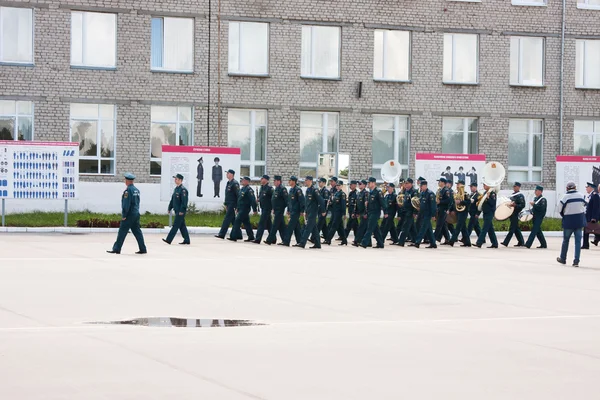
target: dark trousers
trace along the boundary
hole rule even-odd
[[[519,227],[519,214],[515,209],[510,218],[510,226],[509,231],[502,244],[508,245],[514,234],[516,238],[519,245],[524,245],[524,240],[523,236]]]
[[[213,181],[214,183],[214,197],[220,197],[220,181]]]
[[[265,230],[267,231],[267,235],[270,231],[272,226],[271,214],[271,210],[262,209],[261,214],[256,233],[255,240],[259,242],[261,241]]]
[[[445,210],[438,209],[436,219],[436,227],[434,236],[437,241],[441,241],[442,236],[448,241],[450,238],[450,236],[446,222],[447,215],[447,211]]]
[[[254,240],[254,235],[250,221],[249,210],[244,210],[237,213],[230,236],[231,239],[239,240],[243,239],[241,228],[242,224],[246,231],[247,236],[249,240]]]
[[[436,243],[434,234],[431,222],[431,217],[427,216],[428,217],[421,217],[421,225],[418,233],[414,243],[416,244],[420,244],[422,240],[427,239],[429,240],[431,246],[436,247]]]
[[[534,215],[533,222],[533,226],[529,236],[525,245],[529,248],[532,246],[536,237],[539,241],[541,246],[545,248],[547,247],[547,243],[543,234],[541,227],[542,222],[544,218],[536,218]]]
[[[197,191],[196,193],[197,197],[202,197],[202,180],[198,180]]]
[[[126,219],[121,221],[116,241],[113,246],[113,251],[120,252],[125,239],[128,234],[130,229],[136,239],[138,244],[139,250],[143,252],[147,251],[144,240],[140,225],[140,216],[138,215],[136,216],[131,216]]]
[[[286,234],[286,226],[284,218],[284,211],[277,212],[277,210],[274,214],[273,222],[270,229],[269,234],[266,240],[269,243],[276,243],[276,237],[278,231],[280,236],[281,241],[285,242]]]
[[[218,236],[223,237],[226,235],[230,225],[234,223],[236,216],[235,211],[235,207],[232,205],[228,205],[226,210],[226,214],[224,219],[220,230]]]
[[[483,215],[483,227],[476,243],[479,247],[485,242],[486,234],[490,240],[492,245],[497,247],[498,243],[493,225],[493,220],[494,214],[490,213],[489,215]]]
[[[331,221],[329,225],[329,230],[325,238],[326,243],[331,241],[337,231],[343,243],[347,243],[347,241],[343,227],[343,214],[341,213],[333,212]]]
[[[358,244],[360,244],[362,241],[367,230],[368,223],[368,219],[363,216],[360,216],[360,221],[356,236],[354,242]]]
[[[378,223],[379,221],[379,214],[372,213],[368,215],[367,222],[367,228],[363,238],[360,245],[365,246],[371,245],[371,240],[372,236],[374,236],[378,247],[384,247],[384,243]]]
[[[313,239],[315,248],[321,248],[321,244],[319,236],[319,230],[317,220],[317,216],[315,215],[306,214],[305,221],[305,226],[303,230],[301,240],[297,243],[305,247],[309,237],[315,238],[317,240]]]
[[[186,226],[185,219],[185,215],[180,215],[176,213],[174,222],[166,239],[167,243],[171,243],[179,230],[182,236],[185,243],[190,243],[190,239],[188,231]]]
[[[481,232],[481,228],[479,224],[479,219],[480,218],[475,215],[471,215],[470,218],[467,231],[468,231],[468,235],[470,236],[473,231],[473,229],[476,233],[476,234],[478,238]]]
[[[398,242],[404,225],[405,221],[407,218],[406,212],[403,212],[402,215],[398,215],[399,219],[397,224],[396,225],[396,234],[395,238],[395,242]],[[413,240],[415,235],[416,236],[416,232],[415,234],[412,238]],[[414,225],[414,218],[413,220],[413,227]],[[411,212],[411,216],[412,218],[412,214]]]
[[[457,212],[457,225],[451,238],[449,242],[454,242],[458,241],[459,234],[462,234],[463,239],[465,245],[469,246],[471,243],[466,222],[468,214],[465,210],[465,212]]]
[[[319,236],[321,233],[323,237],[326,237],[328,232],[327,225],[327,215],[323,216],[324,215],[319,214],[317,223],[318,233],[316,236],[311,238],[314,241],[319,240],[320,242],[320,236]]]
[[[393,242],[397,242],[397,237],[398,237],[395,224],[395,215],[388,214],[388,218],[384,217],[382,221],[380,229],[383,240],[387,239],[386,238],[388,233],[390,233],[390,236]]]
[[[356,238],[358,226],[358,218],[353,218],[350,215],[345,231],[345,233],[346,239],[349,235],[351,231],[353,233],[355,238]]]
[[[415,241],[417,234],[415,227],[415,221],[411,213],[410,217],[405,215],[403,219],[403,223],[400,236],[398,242],[399,244],[404,245],[407,239],[411,239],[411,240]]]
[[[301,234],[302,232],[299,220],[300,214],[298,213],[290,213],[289,221],[287,226],[285,238],[283,242],[284,244],[289,245],[291,241],[292,234],[294,234],[297,243],[301,242]]]

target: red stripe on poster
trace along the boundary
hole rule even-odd
[[[556,156],[556,162],[600,162],[600,157],[588,156]]]
[[[450,161],[454,160],[459,161],[486,161],[486,154],[448,154],[426,153],[416,153],[416,160],[443,160]]]
[[[162,145],[162,152],[181,153],[193,153],[200,154],[198,153],[213,154],[232,154],[237,155],[241,154],[241,148],[219,147],[195,146],[184,146]]]
[[[0,145],[26,146],[77,146],[80,145],[76,142],[56,142],[22,141],[0,141]]]

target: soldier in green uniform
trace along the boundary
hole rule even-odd
[[[477,189],[478,183],[473,181],[470,185],[471,191],[471,202],[469,206],[469,215],[470,217],[467,231],[470,238],[470,236],[474,229],[477,237],[481,234],[481,229],[479,223],[479,218],[480,212],[477,204],[481,196]]]
[[[377,244],[375,248],[384,248],[384,243],[378,223],[382,212],[386,213],[386,208],[384,200],[379,190],[376,185],[376,180],[373,176],[368,179],[370,192],[367,202],[368,222],[367,229],[363,238],[362,239],[360,246],[366,249],[371,242],[372,235],[374,236]]]
[[[261,185],[259,193],[259,203],[261,214],[256,233],[254,243],[259,244],[261,243],[262,237],[265,231],[269,234],[272,224],[271,216],[272,212],[272,198],[274,189],[269,184],[270,177],[267,175],[263,175],[261,179]]]
[[[497,196],[495,191],[488,186],[484,184],[484,189],[488,192],[488,196],[481,206],[481,211],[483,215],[484,224],[475,246],[481,248],[483,243],[485,242],[486,235],[489,236],[492,245],[487,248],[498,248],[498,242],[495,233],[493,225],[493,221],[494,215],[496,208]]]
[[[126,189],[122,195],[122,218],[119,229],[117,239],[113,246],[112,250],[106,252],[113,254],[120,254],[123,243],[130,229],[137,241],[139,250],[136,254],[146,254],[147,251],[140,225],[140,215],[139,211],[140,199],[140,192],[134,185],[135,175],[128,173],[124,175],[125,179]]]
[[[397,201],[397,197],[395,191],[395,185],[393,182],[388,184],[387,188],[387,192],[384,199],[385,204],[386,212],[382,221],[380,229],[383,240],[385,240],[389,232],[393,244],[397,243],[398,235],[396,231],[395,220],[398,210]]]
[[[172,209],[175,211],[175,219],[172,227],[166,239],[161,239],[168,244],[171,244],[178,230],[180,231],[184,241],[179,244],[184,245],[190,245],[190,237],[185,223],[185,219],[188,203],[188,191],[182,184],[184,177],[180,174],[176,174],[174,177],[176,186],[169,204],[168,209],[169,215]]]
[[[236,215],[236,210],[238,199],[240,189],[239,184],[234,178],[235,174],[234,170],[231,169],[227,171],[227,175],[228,181],[226,185],[225,198],[224,204],[226,207],[226,214],[219,232],[215,237],[222,239],[224,239],[226,235],[230,225],[234,223]],[[241,236],[241,230],[240,233]]]
[[[514,193],[509,197],[512,201],[513,212],[510,217],[510,224],[509,231],[507,235],[502,243],[503,246],[507,247],[514,234],[516,238],[518,243],[513,247],[522,247],[525,245],[523,236],[519,226],[519,216],[520,212],[524,209],[526,205],[525,198],[520,191],[521,183],[515,182],[513,187]]]
[[[357,234],[358,222],[358,218],[356,214],[357,198],[357,192],[356,188],[358,183],[355,179],[350,182],[350,191],[347,197],[348,201],[348,221],[347,226],[345,230],[345,235],[347,239],[351,231],[354,235],[355,238]]]
[[[241,230],[241,226],[243,225],[247,234],[247,238],[244,242],[253,242],[255,239],[249,216],[251,208],[255,216],[257,213],[257,203],[254,191],[249,185],[250,181],[250,177],[244,176],[241,181],[242,186],[238,198],[236,218],[235,219],[230,236],[227,240],[234,241],[240,240],[243,238]]]
[[[538,185],[535,190],[535,196],[536,196],[530,204],[532,206],[531,210],[533,215],[533,226],[525,246],[530,249],[536,237],[539,241],[541,245],[537,248],[547,248],[547,243],[543,233],[541,227],[542,222],[546,214],[547,208],[547,200],[542,196],[543,192],[543,187]]]
[[[421,226],[414,243],[409,244],[411,246],[419,248],[422,240],[428,237],[430,245],[426,248],[437,248],[436,242],[432,228],[431,219],[435,216],[437,211],[436,196],[433,192],[428,189],[428,183],[425,179],[421,179],[420,183],[421,187],[419,214],[421,222]]]
[[[329,227],[329,231],[323,243],[331,246],[331,242],[336,232],[340,235],[341,241],[340,245],[347,245],[347,239],[345,236],[345,232],[343,228],[343,223],[345,216],[347,204],[347,198],[345,193],[342,189],[343,183],[342,179],[336,182],[337,186],[337,190],[331,199],[330,204],[330,209],[332,213],[332,218]]]
[[[466,222],[469,210],[470,202],[469,196],[465,190],[464,199],[455,205],[464,207],[464,211],[459,211],[455,208],[457,215],[457,225],[452,237],[448,243],[450,246],[454,246],[454,243],[458,241],[458,235],[462,233],[463,243],[460,247],[471,247],[471,243],[468,231]],[[465,185],[465,181],[461,179],[462,180],[458,180],[457,186],[457,190],[458,190]]]
[[[301,241],[301,228],[299,220],[300,216],[304,211],[305,204],[303,192],[297,185],[297,177],[291,175],[289,182],[290,187],[288,198],[288,206],[287,204],[289,220],[287,227],[284,242],[277,244],[290,247],[290,244],[292,235],[294,235],[297,243]]]
[[[415,195],[416,191],[413,187],[413,180],[409,178],[405,181],[404,188],[404,198],[403,205],[400,207],[404,215],[402,228],[401,229],[401,233],[397,244],[403,248],[407,239],[415,240],[417,235],[415,228],[415,222],[414,215],[416,211],[412,204],[412,197]]]
[[[271,200],[273,216],[274,216],[272,225],[268,236],[264,243],[271,245],[276,243],[276,238],[277,232],[279,232],[281,240],[285,242],[286,226],[284,218],[285,210],[288,205],[288,192],[286,187],[282,183],[282,177],[278,175],[274,175],[274,182],[275,188],[274,188]]]
[[[326,217],[327,213],[326,211],[325,216],[319,213],[317,226],[319,234],[310,238],[310,241],[313,243],[320,242],[321,233],[324,237],[328,234],[327,225],[327,221]],[[328,206],[331,194],[327,186],[327,178],[319,178],[319,191],[321,196],[325,202],[327,210]]]
[[[313,186],[313,176],[306,176],[305,181],[306,193],[304,197],[305,199],[304,215],[305,223],[305,227],[300,241],[293,246],[304,248],[310,236],[317,239],[311,248],[321,248],[320,240],[318,240],[319,234],[317,223],[317,215],[326,215],[326,206],[325,202],[321,196],[319,190]]]
[[[366,188],[368,182],[364,179],[358,182],[359,187],[359,191],[357,195],[357,199],[356,214],[359,224],[356,235],[352,244],[353,246],[358,247],[362,240],[366,231],[368,223],[367,216],[367,210],[366,203],[368,199],[369,193]]]

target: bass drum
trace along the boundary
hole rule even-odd
[[[533,215],[530,210],[524,210],[519,213],[519,220],[522,222],[527,222],[533,219]]]
[[[457,222],[457,212],[455,211],[450,211],[447,215],[446,219],[446,223],[449,224],[456,224]]]
[[[497,205],[494,216],[496,220],[501,221],[507,220],[513,213],[514,209],[511,205],[510,207],[511,201],[508,197],[500,197],[497,201]]]

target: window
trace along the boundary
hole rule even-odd
[[[577,7],[581,9],[591,9],[600,10],[600,0],[578,0],[578,2]]]
[[[544,57],[544,38],[532,37],[511,37],[510,50],[510,85],[537,86],[543,86]]]
[[[410,32],[406,31],[382,30],[375,30],[374,35],[374,80],[406,81],[410,80]]]
[[[510,119],[509,124],[508,172],[507,180],[510,182],[518,181],[523,182],[540,182],[542,179],[542,154],[543,120]]]
[[[70,140],[79,143],[79,170],[80,174],[114,174],[115,170],[116,121],[116,106],[108,104],[82,104],[74,103],[70,105]]]
[[[0,100],[0,140],[24,140],[29,141],[33,140],[33,103],[28,101],[22,101]]]
[[[311,175],[316,176],[317,156],[321,153],[338,151],[339,131],[339,113],[313,112],[301,112],[300,121],[300,176]]]
[[[600,89],[600,40],[576,40],[576,88],[589,88]]]
[[[574,123],[574,154],[582,156],[596,156],[600,155],[600,120],[596,121],[576,120]]]
[[[372,154],[373,161],[372,172],[372,176],[379,178],[382,165],[389,160],[395,160],[401,165],[403,177],[407,177],[408,173],[409,155],[409,116],[378,115],[373,115],[373,131]]]
[[[0,7],[0,62],[9,63],[22,63],[29,64],[33,63],[33,9],[23,8]]]
[[[189,146],[193,145],[193,108],[188,106],[151,106],[151,148],[150,171],[150,175],[161,175],[162,145],[176,145]]]
[[[269,24],[265,23],[243,22],[229,22],[229,73],[234,74],[257,75],[267,75],[269,72]]]
[[[228,112],[228,143],[230,147],[237,147],[241,148],[241,167],[240,176],[248,176],[253,178],[257,178],[265,174],[266,166],[266,147],[267,125],[267,111],[263,110],[252,110],[230,109]]]
[[[152,18],[151,25],[151,70],[162,71],[193,72],[194,60],[194,19],[190,18]]]
[[[302,48],[301,77],[335,79],[340,77],[340,41],[341,27],[317,26],[302,26]]]
[[[71,15],[71,65],[79,67],[115,68],[116,64],[116,14],[89,12],[83,12],[73,11]]]
[[[529,6],[546,6],[547,4],[547,0],[512,0],[512,5]]]
[[[478,82],[478,35],[474,34],[464,34],[446,33],[444,37],[443,72],[443,83],[467,83],[474,84]]]
[[[449,154],[478,154],[478,118],[443,118],[442,145],[442,153]]]

